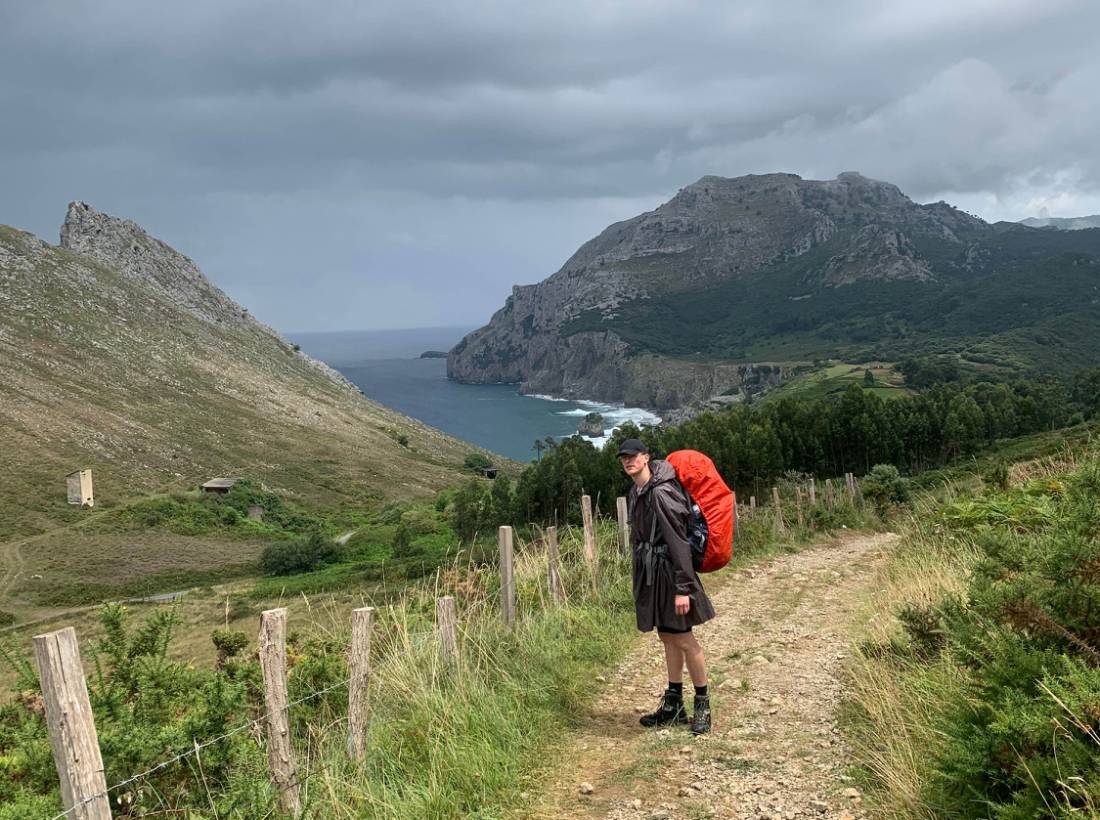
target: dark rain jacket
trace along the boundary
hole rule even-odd
[[[638,630],[645,631],[660,628],[682,631],[710,620],[716,613],[693,567],[690,544],[687,539],[688,501],[671,465],[664,460],[654,460],[650,462],[651,480],[640,488],[632,486],[628,499],[631,515],[631,533],[633,548],[633,589]],[[691,605],[687,616],[675,614],[675,595],[689,595]],[[653,545],[648,544],[654,514],[657,523]]]

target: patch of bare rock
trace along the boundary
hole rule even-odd
[[[632,653],[608,681],[605,692],[592,707],[586,726],[560,754],[565,764],[520,816],[539,818],[610,818],[614,820],[695,820],[705,818],[750,818],[754,820],[793,820],[797,818],[866,819],[862,796],[847,774],[848,756],[836,721],[843,696],[842,669],[861,601],[887,546],[896,535],[854,535],[735,572],[712,595],[719,616],[699,632],[710,663],[715,726],[711,735],[695,739],[685,729],[642,730],[636,716],[654,708],[664,687],[663,660],[655,637],[642,635]],[[685,684],[685,699],[690,701],[690,684]]]

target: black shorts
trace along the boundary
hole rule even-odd
[[[692,626],[682,629],[665,627],[657,626],[657,633],[670,634],[686,634],[692,632]]]

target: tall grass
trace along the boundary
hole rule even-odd
[[[1037,817],[1100,816],[1100,706],[1100,630],[1094,614],[1100,593],[1100,516],[1095,502],[1100,491],[1100,460],[1095,453],[1058,455],[1010,471],[1020,484],[1010,488],[961,493],[947,486],[939,497],[916,504],[867,604],[865,634],[850,667],[851,700],[844,725],[878,816],[899,820],[917,818],[988,818],[1026,820]]]
[[[960,668],[944,659],[907,658],[910,643],[897,615],[904,611],[921,612],[949,595],[964,593],[969,569],[978,552],[967,540],[948,536],[937,522],[936,509],[956,496],[956,487],[947,484],[937,497],[925,496],[914,503],[912,511],[902,517],[901,536],[870,587],[874,592],[865,602],[861,648],[849,664],[850,703],[846,723],[851,743],[877,797],[876,809],[888,820],[934,819],[937,815],[924,805],[922,791],[942,739],[936,727],[939,712],[944,702],[956,702],[965,695],[965,677]]]

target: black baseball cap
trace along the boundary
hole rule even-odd
[[[635,438],[627,438],[620,445],[618,451],[618,456],[629,455],[635,455],[641,453],[649,453],[648,449],[644,443],[640,440]]]

